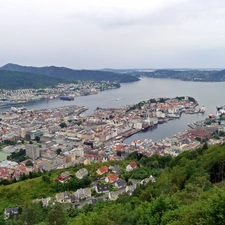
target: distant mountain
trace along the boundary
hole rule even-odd
[[[131,72],[136,71],[136,69],[116,69],[108,68],[104,68],[100,70],[103,71],[109,72],[120,73],[133,73]]]
[[[45,67],[40,67],[22,66],[14,64],[9,63],[0,68],[2,70],[15,71],[22,72],[26,72],[43,75],[56,78],[60,78],[69,80],[73,81],[75,80],[79,80],[88,81],[86,80],[100,81],[104,80],[105,81],[116,82],[121,83],[137,81],[139,80],[138,78],[133,76],[129,74],[120,74],[106,71],[92,70],[75,70],[63,67],[57,67],[53,66]]]
[[[189,81],[208,82],[220,82],[225,81],[225,70],[217,71],[219,70],[200,70],[194,69],[196,70],[190,69],[181,70],[175,69],[177,70],[167,69],[159,69],[161,70],[150,71],[152,72],[140,71],[133,71],[132,74],[133,76],[140,77],[144,76],[146,77],[172,79],[177,79],[185,81]]]
[[[55,86],[59,83],[64,83],[69,82],[64,79],[50,77],[42,75],[29,73],[27,72],[8,71],[4,70],[0,70],[0,89],[14,89],[35,88],[43,88],[48,87]]]

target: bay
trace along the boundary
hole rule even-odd
[[[192,82],[168,79],[142,78],[137,82],[120,84],[122,86],[118,89],[113,89],[100,92],[96,95],[76,97],[75,100],[70,102],[66,101],[62,101],[58,99],[45,101],[47,100],[30,103],[26,105],[27,109],[38,109],[60,107],[71,105],[85,106],[89,108],[85,113],[86,115],[91,114],[96,107],[109,108],[115,108],[127,105],[135,104],[141,101],[153,98],[164,97],[172,98],[178,96],[190,96],[195,98],[198,102],[200,107],[204,105],[206,108],[206,113],[202,115],[202,114],[187,115],[183,114],[180,119],[177,119],[164,124],[160,124],[154,129],[144,132],[139,133],[128,138],[123,142],[130,143],[132,140],[139,139],[143,140],[147,138],[156,141],[180,132],[188,128],[186,124],[205,119],[210,113],[216,113],[216,105],[225,105],[225,82]]]

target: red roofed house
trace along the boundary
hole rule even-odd
[[[111,174],[107,176],[105,180],[107,182],[114,182],[118,180],[119,178],[117,174]]]
[[[131,171],[137,167],[137,166],[136,162],[132,161],[128,166],[127,164],[126,171],[130,172],[128,171]]]
[[[96,171],[98,175],[102,175],[108,172],[108,167],[107,166],[103,166]]]
[[[70,179],[71,177],[70,173],[67,171],[64,172],[59,175],[57,180],[54,181],[58,182],[59,180],[59,182],[64,183]]]

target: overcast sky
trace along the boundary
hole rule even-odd
[[[122,68],[225,68],[225,1],[221,0],[78,0],[0,0],[0,66],[10,62],[22,65],[45,66],[55,65],[79,69]]]

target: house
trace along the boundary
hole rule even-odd
[[[109,192],[109,195],[108,196],[110,200],[115,200],[119,197],[118,196],[115,192]]]
[[[64,191],[64,202],[68,202],[71,203],[71,196],[70,192],[66,191],[65,193]]]
[[[46,197],[48,198],[36,199],[32,200],[32,203],[35,203],[42,202],[43,206],[48,206],[49,202],[51,199],[51,197]]]
[[[60,203],[64,203],[68,202],[71,203],[71,196],[70,192],[60,192],[62,193],[57,193],[56,196],[56,201]]]
[[[121,179],[117,180],[115,183],[115,187],[120,188],[125,187],[127,185],[125,180]]]
[[[128,166],[127,164],[126,171],[128,171],[129,172],[136,168],[137,166],[136,162],[132,161]]]
[[[79,202],[79,198],[73,195],[71,195],[71,203],[76,204],[80,203]]]
[[[142,184],[146,184],[151,181],[152,183],[156,182],[154,177],[151,175],[149,176],[151,177],[143,179],[140,183],[140,184],[144,185]]]
[[[132,185],[126,186],[126,187],[125,191],[130,193],[130,196],[136,188],[136,184],[134,184]]]
[[[83,169],[78,170],[75,174],[77,178],[82,179],[83,177],[88,175],[88,170],[85,168],[81,168]]]
[[[15,207],[13,208],[6,208],[4,212],[5,219],[9,219],[10,215],[13,215],[15,218],[17,216],[19,211],[19,207]]]
[[[104,184],[100,185],[96,185],[96,188],[95,189],[97,193],[104,193],[109,191],[109,184]]]
[[[106,182],[110,182],[111,183],[117,181],[119,178],[117,174],[111,174],[107,176],[105,180]]]
[[[56,196],[56,202],[63,203],[64,203],[64,193],[63,192],[61,193],[57,193]]]
[[[64,183],[68,181],[71,177],[70,173],[67,171],[64,172],[59,175],[57,180],[62,183]]]
[[[88,198],[86,197],[91,197],[91,188],[86,188],[82,189],[83,188],[79,189],[75,192],[74,191],[74,196],[78,198],[79,199]]]
[[[113,173],[120,174],[121,168],[119,165],[114,165],[116,166],[110,166],[109,168]]]
[[[98,175],[102,175],[106,173],[108,173],[108,167],[107,166],[103,166],[96,171]]]

